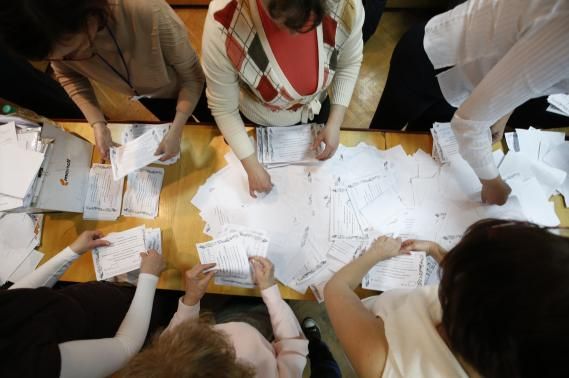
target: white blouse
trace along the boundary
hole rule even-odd
[[[385,334],[389,347],[383,377],[443,377],[464,378],[468,377],[458,361],[438,333],[436,327],[441,321],[442,316],[440,303],[438,299],[438,285],[411,289],[404,289],[392,290],[377,296],[367,298],[362,301],[369,310],[383,320],[385,329]]]
[[[424,48],[435,69],[452,67],[437,76],[445,100],[458,109],[451,122],[459,144],[461,154],[481,179],[493,179],[499,174],[492,157],[491,135],[490,128],[492,124],[528,100],[551,94],[569,92],[569,2],[565,0],[471,0],[428,21],[425,29]]]

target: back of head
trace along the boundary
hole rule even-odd
[[[326,7],[325,0],[265,0],[267,3],[267,8],[271,17],[284,25],[290,30],[297,32],[307,32],[315,28],[321,23],[325,13]]]
[[[52,51],[57,43],[60,43],[66,39],[77,34],[86,32],[88,25],[88,21],[91,17],[95,18],[99,25],[105,26],[109,17],[109,11],[108,0],[3,0],[0,9],[0,42],[14,52],[28,59],[37,60],[45,59]]]
[[[448,337],[451,348],[486,377],[528,377],[541,376],[545,371],[547,376],[569,376],[565,343],[569,335],[569,240],[530,223],[488,219],[472,225],[459,244],[448,253],[442,264],[443,272],[439,292],[442,309],[442,325]]]
[[[249,378],[255,375],[253,369],[237,361],[234,348],[229,342],[225,334],[216,330],[205,321],[189,320],[179,325],[172,330],[155,338],[152,344],[132,359],[127,366],[121,373],[121,377],[143,377],[210,378]]]

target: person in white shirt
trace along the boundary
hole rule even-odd
[[[390,129],[401,128],[407,124],[409,130],[431,126],[433,121],[450,122],[458,141],[461,154],[482,181],[482,201],[494,204],[505,204],[511,189],[501,178],[492,156],[492,125],[497,125],[494,129],[494,140],[498,139],[508,118],[515,109],[540,97],[569,91],[569,2],[562,0],[470,0],[430,20],[425,26],[412,29],[402,39],[395,49],[385,89],[371,124],[372,128]]]
[[[569,239],[533,224],[506,220],[486,219],[472,225],[458,244],[447,253],[437,243],[415,240],[402,241],[386,237],[377,239],[367,252],[335,274],[325,287],[325,303],[335,332],[359,377],[569,377],[566,341],[569,336]],[[439,261],[442,269],[440,284],[409,289],[398,289],[361,300],[354,291],[366,273],[378,262],[411,251],[425,251]]]
[[[11,286],[9,290],[0,291],[0,310],[2,317],[0,324],[0,354],[2,358],[0,365],[0,377],[106,377],[123,367],[133,355],[139,351],[145,340],[150,322],[155,291],[159,276],[164,267],[162,256],[155,251],[141,251],[141,267],[136,290],[133,297],[131,288],[104,282],[91,282],[72,285],[56,290],[51,288],[72,263],[87,251],[108,244],[99,231],[85,231],[68,247],[53,257],[29,275]]]
[[[124,377],[158,376],[187,377],[260,377],[264,378],[277,377],[301,377],[307,361],[308,342],[297,319],[288,304],[282,299],[274,278],[274,267],[267,258],[256,256],[250,258],[256,284],[260,290],[262,298],[268,312],[265,317],[271,323],[273,339],[271,343],[263,333],[262,321],[251,316],[239,316],[213,326],[200,318],[200,302],[214,273],[215,264],[198,264],[185,273],[186,283],[186,293],[179,299],[178,309],[167,328],[155,342],[134,358],[123,372]],[[249,308],[248,313],[255,313],[257,305]]]

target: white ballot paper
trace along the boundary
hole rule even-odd
[[[426,254],[423,252],[413,252],[409,255],[403,255],[394,257],[388,260],[383,261],[375,265],[366,275],[362,281],[362,287],[365,289],[384,291],[400,288],[416,288],[425,284],[426,271],[427,267]]]
[[[242,244],[248,257],[257,256],[266,257],[269,244],[269,237],[267,232],[263,230],[258,230],[239,225],[231,224],[225,224],[222,229],[222,235],[238,233],[242,241]]]
[[[144,225],[124,231],[109,234],[104,238],[112,244],[109,246],[96,248],[92,252],[92,256],[96,274],[97,281],[103,280],[141,268],[140,267],[141,260],[140,253],[146,251],[144,232]]]
[[[285,127],[257,127],[256,131],[257,141],[257,154],[259,161],[267,166],[274,164],[315,162],[317,154],[322,150],[322,146],[317,151],[312,148],[315,138],[321,128],[321,125],[313,124],[300,125]]]
[[[123,187],[124,180],[114,181],[111,165],[99,164],[94,164],[91,168],[89,174],[89,178],[83,213],[83,218],[91,220],[115,220],[119,217],[121,210]]]
[[[6,145],[7,144],[11,144],[15,145],[18,144],[18,140],[16,132],[16,127],[15,122],[8,122],[8,123],[0,125],[0,146]]]
[[[119,147],[110,147],[110,153],[111,163],[113,170],[114,179],[118,180],[132,172],[158,160],[161,156],[156,156],[155,153],[162,139],[161,132],[157,129],[151,129],[139,137],[124,145]]]
[[[158,131],[161,135],[162,140],[169,130],[172,124],[133,124],[124,130],[122,136],[122,145],[126,144],[139,137],[148,131],[154,129]],[[169,165],[173,164],[178,161],[180,157],[180,153],[168,160],[164,161],[158,160],[154,163],[162,165]]]
[[[122,215],[132,217],[136,217],[150,219],[154,219],[158,215],[160,192],[162,187],[164,172],[164,168],[146,167],[128,174],[127,183],[127,189],[124,198],[124,202],[122,210]]]
[[[330,240],[343,239],[361,239],[366,237],[359,222],[358,217],[350,199],[347,189],[344,187],[336,187],[331,188],[330,201]]]
[[[202,264],[215,263],[216,278],[215,282],[219,285],[227,285],[243,287],[252,287],[254,286],[250,264],[239,233],[234,232],[217,239],[208,242],[196,244],[199,258]]]

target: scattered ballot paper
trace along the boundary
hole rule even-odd
[[[104,239],[110,242],[110,246],[99,247],[92,250],[92,256],[97,280],[100,281],[125,273],[139,269],[141,261],[140,253],[146,251],[145,236],[145,230],[144,225],[124,231],[107,234]]]
[[[275,165],[282,166],[282,164],[305,163],[316,162],[316,156],[322,151],[323,146],[316,150],[313,148],[314,140],[322,128],[322,125],[314,124],[299,125],[286,127],[256,127],[257,147],[257,156],[260,162],[268,167]]]
[[[27,214],[23,213],[0,213],[0,285],[3,285],[7,280],[12,279],[14,274],[19,275],[18,271],[20,267],[27,271],[27,266],[33,265],[33,261],[30,262],[30,256],[38,245],[42,235],[37,236],[37,222]]]
[[[132,124],[123,131],[122,138],[122,143],[123,145],[128,143],[143,135],[145,133],[153,129],[159,131],[162,140],[164,137],[171,128],[171,124]],[[173,164],[178,161],[180,157],[180,153],[168,160],[164,161],[158,160],[154,163],[164,165],[169,165]]]
[[[196,244],[199,257],[202,264],[217,263],[214,269],[216,272],[215,284],[220,285],[224,285],[250,288],[254,287],[252,272],[249,260],[249,256],[266,256],[269,240],[264,231],[251,229],[246,227],[235,225],[225,225],[224,230],[220,237],[208,242]]]
[[[110,157],[114,179],[119,180],[130,173],[148,165],[158,160],[161,156],[154,155],[162,140],[162,132],[155,128],[152,128],[139,137],[122,146],[110,148]]]
[[[128,174],[127,183],[127,189],[124,198],[124,202],[122,210],[122,215],[130,217],[136,217],[150,219],[156,218],[158,214],[160,193],[162,186],[164,174],[164,169],[155,167],[145,167]]]
[[[111,165],[99,164],[94,164],[91,168],[89,174],[89,178],[83,213],[83,218],[89,220],[99,220],[110,221],[115,220],[119,217],[121,210],[124,179],[114,181]]]

